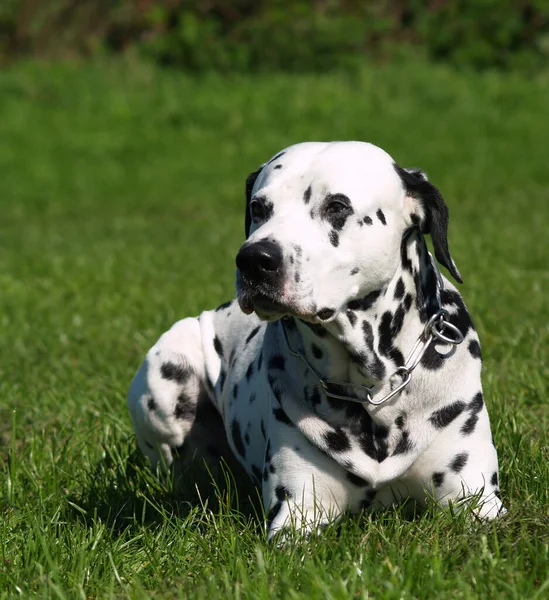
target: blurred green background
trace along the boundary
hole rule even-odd
[[[549,4],[543,0],[293,0],[76,0],[4,0],[0,6],[0,51],[7,59],[23,55],[54,56],[89,56],[95,53],[133,49],[162,64],[169,64],[189,70],[258,71],[264,70],[303,71],[324,71],[328,69],[355,66],[365,59],[387,60],[404,52],[416,52],[428,58],[476,68],[519,68],[533,70],[545,64],[549,54]]]
[[[549,132],[548,3],[527,1],[391,2],[168,1],[4,0],[0,4],[0,548],[0,598],[382,598],[393,599],[546,598],[549,592],[549,282],[547,225],[549,221]],[[461,287],[483,345],[485,396],[500,457],[502,494],[508,517],[488,526],[434,511],[411,522],[398,512],[348,519],[306,543],[281,548],[267,544],[259,520],[240,509],[234,494],[220,494],[218,511],[190,504],[169,483],[154,478],[136,450],[125,398],[129,383],[149,347],[175,320],[216,306],[234,295],[234,258],[243,240],[244,178],[274,153],[296,141],[362,139],[384,147],[400,165],[424,168],[450,205],[450,249],[466,281]]]

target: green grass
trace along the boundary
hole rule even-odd
[[[25,63],[0,74],[0,579],[0,599],[14,596],[48,598],[368,598],[385,599],[549,598],[549,324],[549,281],[547,227],[549,217],[548,118],[549,76],[530,81],[516,76],[463,74],[421,64],[367,68],[355,75],[192,78],[131,62],[52,66]],[[451,249],[466,283],[461,287],[483,341],[485,390],[500,458],[502,493],[510,514],[502,521],[485,526],[433,510],[411,521],[396,511],[346,520],[320,537],[281,549],[267,543],[260,524],[247,503],[224,491],[212,509],[183,502],[168,482],[156,481],[136,451],[124,394],[149,345],[177,319],[217,305],[233,295],[234,257],[243,239],[244,179],[267,157],[292,142],[316,139],[363,139],[386,148],[404,166],[421,166],[441,189],[451,209]]]

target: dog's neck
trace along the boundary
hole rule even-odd
[[[288,339],[294,350],[298,348],[319,375],[323,378],[370,386],[385,382],[405,361],[406,357],[419,337],[426,322],[440,308],[437,297],[436,273],[431,263],[424,237],[414,228],[402,241],[400,263],[393,276],[383,289],[374,291],[361,298],[350,301],[345,309],[331,322],[324,325],[313,325],[301,320],[292,318],[284,320]]]

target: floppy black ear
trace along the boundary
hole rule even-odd
[[[247,176],[245,188],[246,196],[245,221],[245,234],[247,239],[249,234],[251,225],[251,217],[249,207],[251,199],[253,187],[257,178],[263,167],[261,167],[256,171]]]
[[[417,199],[423,209],[424,215],[420,222],[421,232],[427,234],[431,234],[435,255],[439,263],[443,265],[459,283],[462,283],[462,278],[450,254],[448,243],[448,227],[449,215],[448,208],[437,188],[427,180],[426,175],[419,169],[404,169],[394,165],[409,196]]]

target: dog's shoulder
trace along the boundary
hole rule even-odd
[[[222,304],[215,309],[203,312],[199,317],[203,334],[203,343],[212,344],[218,356],[225,362],[233,363],[235,359],[243,355],[256,354],[258,345],[262,342],[267,323],[259,320],[255,314],[247,315],[241,311],[236,299]]]

